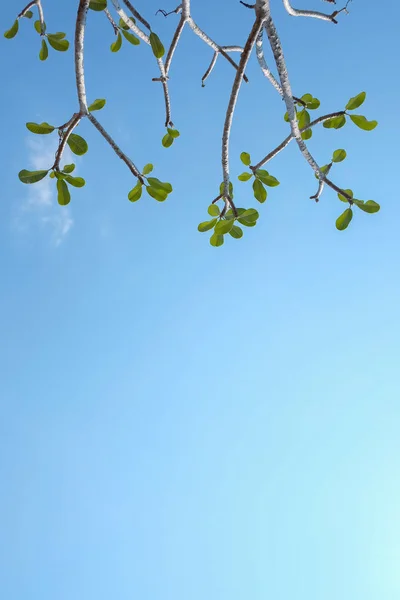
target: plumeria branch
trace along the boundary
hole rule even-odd
[[[17,19],[21,19],[20,18],[25,16],[25,15],[29,10],[31,8],[35,6],[37,7],[41,30],[40,35],[45,35],[45,27],[44,14],[41,2],[41,0],[32,0],[32,1],[28,3],[22,11],[17,15]]]

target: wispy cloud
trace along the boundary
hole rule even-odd
[[[43,226],[50,234],[52,243],[57,247],[61,244],[73,225],[73,220],[69,208],[59,206],[56,199],[56,188],[54,180],[47,177],[38,183],[27,185],[26,196],[22,201],[17,220],[18,229],[25,231],[33,226]],[[54,162],[54,156],[56,149],[55,143],[48,139],[33,139],[26,140],[28,153],[27,160],[29,169],[35,170],[46,169]],[[72,161],[72,155],[67,149],[64,154],[63,164]]]

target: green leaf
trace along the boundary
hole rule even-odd
[[[246,152],[242,152],[240,155],[240,159],[242,163],[246,166],[249,166],[251,163],[251,159],[250,154]]]
[[[32,184],[37,182],[43,179],[48,174],[48,170],[41,170],[35,171],[21,170],[18,175],[19,178],[22,183],[28,184]]]
[[[61,206],[65,206],[69,204],[71,198],[69,190],[67,185],[64,180],[58,179],[57,182],[58,202]]]
[[[240,239],[243,235],[243,230],[239,227],[235,225],[234,224],[232,228],[229,232],[229,233],[232,237],[236,239]]]
[[[238,179],[241,181],[247,181],[253,177],[253,174],[248,172],[244,172],[238,176]]]
[[[215,234],[218,234],[223,235],[229,232],[232,228],[234,224],[234,220],[230,220],[222,219],[215,225]]]
[[[345,150],[343,149],[338,149],[334,151],[332,158],[332,162],[339,163],[337,162],[341,162],[346,159],[347,154]]]
[[[68,176],[67,175],[57,170],[54,170],[52,173],[52,175],[58,179],[64,179]]]
[[[65,181],[66,181],[71,185],[79,188],[84,186],[86,182],[85,181],[82,177],[75,177],[68,175],[65,176]]]
[[[287,111],[284,115],[284,120],[287,122],[289,122],[289,116]]]
[[[334,117],[323,122],[323,127],[326,128],[330,128],[339,129],[345,125],[346,123],[346,119],[345,115],[340,115],[336,117]]]
[[[167,193],[167,195],[171,193],[173,189],[170,183],[166,182],[163,182],[158,179],[153,177],[150,177],[147,179],[150,186],[151,187],[158,190],[161,190]]]
[[[47,38],[49,43],[51,47],[57,51],[63,52],[68,50],[69,46],[69,41],[65,39],[59,39],[48,35]]]
[[[36,20],[34,23],[34,27],[37,33],[41,35],[42,33],[42,25],[40,20]],[[43,27],[44,33],[46,30],[46,25],[44,22]]]
[[[223,245],[224,241],[224,236],[221,234],[215,234],[215,233],[211,236],[210,240],[210,244],[215,247],[218,247]]]
[[[353,212],[351,208],[348,208],[340,215],[336,221],[336,228],[341,231],[346,229],[350,223],[353,217]]]
[[[139,180],[138,182],[134,187],[129,193],[128,195],[128,199],[132,202],[136,202],[140,199],[142,195],[142,191],[143,187],[141,182]]]
[[[311,138],[313,133],[311,128],[308,129],[301,133],[301,136],[303,140],[307,140]]]
[[[115,53],[119,51],[122,45],[122,37],[120,33],[118,32],[116,41],[112,43],[110,47],[111,51]]]
[[[338,198],[343,202],[344,202],[348,203],[349,201],[346,197],[339,193],[338,194]],[[353,191],[350,189],[344,189],[343,191],[348,194],[352,199],[353,197]]]
[[[272,176],[266,171],[262,169],[259,169],[255,171],[255,173],[256,177],[261,180],[264,184],[270,187],[275,187],[279,185],[280,183],[276,178]]]
[[[205,232],[213,228],[217,222],[217,218],[214,218],[214,219],[200,223],[198,226],[198,231],[201,232]]]
[[[107,0],[91,0],[89,3],[89,9],[96,11],[102,11],[107,8]]]
[[[79,156],[84,155],[88,150],[88,145],[85,139],[78,135],[73,133],[71,133],[68,138],[67,143],[73,153]]]
[[[163,57],[165,51],[164,47],[159,38],[154,32],[151,32],[149,38],[150,43],[154,56],[159,59]]]
[[[50,178],[54,179],[55,177],[55,173],[56,172],[52,171],[49,176]]]
[[[64,166],[62,170],[63,172],[68,174],[73,172],[75,168],[75,164],[68,164]]]
[[[48,47],[46,42],[44,38],[42,38],[41,43],[41,48],[39,54],[39,58],[41,61],[45,61],[48,57]]]
[[[162,189],[158,188],[154,188],[150,186],[149,185],[146,189],[147,193],[153,198],[158,201],[161,202],[166,200],[168,196],[168,192]]]
[[[358,200],[354,200],[354,204],[358,207],[365,212],[370,213],[370,214],[378,212],[380,209],[380,205],[374,201],[370,200],[369,201],[365,202]]]
[[[225,219],[235,219],[236,217],[231,208],[226,212],[225,217]],[[236,211],[238,217],[242,215],[245,211],[247,209],[241,208],[237,208]]]
[[[142,172],[144,176],[152,172],[153,170],[153,165],[150,163],[149,163],[145,165]]]
[[[350,114],[350,119],[361,129],[366,131],[370,131],[374,129],[378,124],[377,120],[369,121],[367,120],[365,116],[352,114],[351,116]]]
[[[307,108],[310,110],[314,110],[319,108],[320,106],[320,100],[316,98],[314,98],[309,102],[307,102]]]
[[[248,226],[253,226],[256,222],[259,217],[259,214],[257,210],[253,209],[247,209],[238,217],[238,221],[243,225]]]
[[[170,136],[174,138],[178,138],[180,136],[180,132],[178,130],[170,128],[167,128],[167,130]]]
[[[308,93],[305,93],[301,98],[301,100],[307,104],[313,100],[313,98],[312,94]]]
[[[140,44],[140,39],[138,38],[133,34],[129,31],[127,31],[124,29],[122,29],[122,33],[126,40],[130,42],[132,45],[136,45],[136,46]]]
[[[366,92],[362,92],[357,95],[356,96],[351,98],[346,105],[346,110],[353,110],[357,108],[362,105],[365,100],[366,96]]]
[[[32,122],[27,122],[26,126],[28,130],[35,134],[49,134],[53,132],[55,128],[55,127],[45,122],[39,124]]]
[[[302,129],[306,127],[310,124],[311,121],[310,116],[307,110],[303,109],[304,110],[299,111],[297,115],[298,123],[300,129]]]
[[[65,38],[66,36],[67,35],[63,32],[58,32],[51,34],[47,34],[47,37],[52,37],[52,38],[60,40]]]
[[[104,99],[97,99],[91,103],[88,108],[89,112],[100,110],[105,106],[106,102],[106,100]]]
[[[173,144],[174,140],[174,138],[168,133],[164,135],[162,139],[162,143],[163,147],[167,148],[171,146]]]
[[[34,13],[30,10],[29,10],[24,13],[23,17],[30,19],[32,18],[33,14]]]
[[[4,37],[8,39],[11,39],[15,37],[18,32],[19,28],[19,22],[17,18],[13,24],[11,28],[4,33]]]
[[[214,217],[216,217],[220,215],[220,208],[215,204],[211,204],[208,208],[208,214]]]
[[[264,203],[267,197],[267,192],[263,184],[259,179],[255,179],[253,183],[253,188],[254,196],[260,203]]]

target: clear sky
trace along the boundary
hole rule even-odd
[[[68,209],[56,205],[52,187],[22,185],[16,176],[20,169],[48,166],[54,141],[28,133],[25,121],[65,122],[76,109],[72,54],[51,52],[47,63],[38,62],[39,38],[27,20],[14,40],[1,39],[2,113],[0,232],[0,357],[1,597],[10,600],[243,600],[398,600],[400,593],[400,545],[399,224],[398,65],[395,60],[400,12],[397,1],[354,0],[338,25],[287,16],[279,0],[271,0],[296,94],[313,93],[327,112],[343,108],[349,98],[365,89],[368,97],[360,112],[379,121],[378,129],[368,134],[350,124],[340,131],[317,130],[309,145],[322,165],[336,148],[346,148],[349,158],[331,173],[337,183],[354,189],[359,197],[379,201],[383,210],[374,216],[357,211],[349,230],[339,233],[334,224],[344,205],[328,189],[317,206],[308,198],[315,190],[315,178],[293,145],[269,166],[281,183],[260,208],[260,223],[240,240],[230,240],[215,250],[196,229],[220,183],[220,137],[233,69],[220,59],[204,90],[199,81],[211,58],[210,50],[186,30],[172,67],[170,82],[175,124],[182,136],[170,150],[162,149],[163,109],[154,58],[146,47],[124,46],[119,54],[111,54],[112,30],[102,14],[89,14],[86,67],[89,100],[107,97],[107,106],[98,116],[139,165],[154,162],[157,176],[174,184],[174,193],[163,205],[145,196],[135,205],[126,200],[133,178],[88,122],[76,131],[88,139],[89,153],[77,161],[77,173],[88,180],[85,188],[75,190]],[[245,149],[256,159],[271,150],[287,133],[282,102],[258,70],[254,56],[248,71],[250,82],[242,90],[232,136],[232,173],[240,174],[239,153]],[[244,44],[253,15],[235,0],[193,0],[193,17],[222,44]],[[44,2],[49,31],[65,30],[72,41],[76,2]],[[153,17],[160,0],[137,2],[163,40],[169,40],[178,17]],[[5,31],[21,7],[17,0],[3,3],[0,20]],[[237,205],[255,206],[250,183],[236,184]],[[301,0],[302,7],[331,9],[317,0]]]

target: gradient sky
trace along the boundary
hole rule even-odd
[[[145,196],[135,205],[126,200],[133,178],[88,122],[77,130],[89,143],[89,153],[77,161],[77,174],[87,178],[86,188],[74,190],[69,208],[59,207],[48,184],[26,187],[16,177],[20,169],[48,166],[55,141],[28,133],[25,121],[65,122],[76,109],[72,53],[51,53],[46,63],[38,62],[39,40],[28,20],[14,40],[1,39],[2,113],[0,236],[2,291],[0,298],[0,461],[1,493],[0,596],[9,600],[266,600],[398,600],[400,595],[399,280],[399,127],[395,106],[400,92],[395,59],[400,11],[397,1],[354,0],[338,25],[287,16],[278,0],[272,1],[296,95],[313,92],[326,112],[343,108],[350,97],[365,89],[368,98],[359,112],[379,121],[379,128],[368,134],[350,124],[340,131],[317,130],[309,145],[322,165],[336,148],[346,148],[349,158],[331,173],[337,183],[355,190],[359,198],[380,201],[382,211],[373,216],[357,211],[347,232],[337,232],[334,223],[344,206],[328,189],[317,206],[307,198],[315,191],[315,178],[293,145],[268,168],[281,182],[261,207],[258,226],[215,250],[196,230],[220,184],[220,137],[233,69],[220,58],[204,90],[199,81],[211,58],[210,49],[186,30],[173,63],[170,82],[175,124],[182,136],[168,151],[161,147],[163,108],[154,59],[147,48],[124,45],[119,54],[111,54],[112,30],[102,14],[89,14],[86,67],[89,100],[106,97],[108,106],[97,116],[140,166],[153,161],[159,178],[173,182],[174,194],[162,205]],[[254,56],[248,70],[250,83],[242,89],[232,136],[232,173],[242,172],[238,156],[245,149],[257,160],[286,136],[282,101],[259,72]],[[222,44],[244,44],[253,15],[235,0],[193,0],[193,17]],[[76,2],[44,2],[49,31],[65,30],[72,41]],[[178,17],[153,17],[160,0],[137,2],[164,41],[169,40]],[[236,184],[237,205],[255,206],[250,183]],[[15,0],[3,5],[0,20],[4,31],[22,6]],[[298,6],[330,10],[318,0],[298,0]]]

